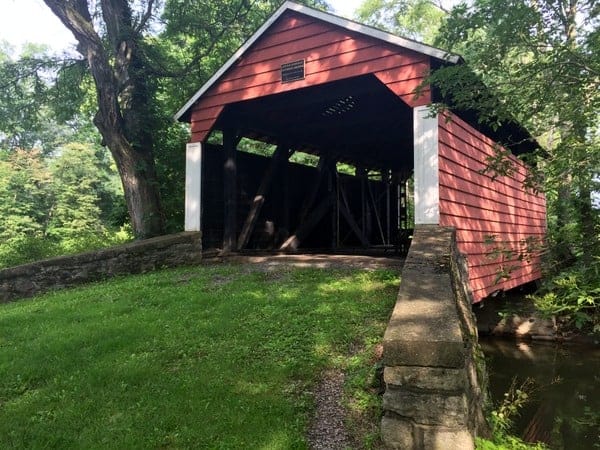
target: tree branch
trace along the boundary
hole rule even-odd
[[[82,61],[82,60],[71,58],[23,58],[15,63],[6,63],[2,65],[11,72],[10,79],[5,80],[0,86],[0,90],[8,89],[12,85],[19,81],[32,77],[41,78],[39,73],[48,70],[56,69],[67,64],[75,64]]]
[[[87,4],[87,0],[77,0],[71,3],[59,0],[43,0],[48,7],[61,21],[65,27],[71,31],[76,39],[83,48],[77,48],[85,57],[86,47],[101,48],[102,44],[100,37],[94,29],[92,19]]]
[[[154,4],[154,0],[149,0],[147,6],[145,13],[144,13],[140,19],[140,22],[136,25],[134,27],[134,32],[137,34],[141,33],[141,32],[145,27],[147,23],[152,16],[152,12]]]

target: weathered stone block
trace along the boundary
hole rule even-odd
[[[389,366],[417,365],[420,366],[461,368],[464,364],[465,352],[459,319],[448,274],[438,274],[424,269],[417,271],[405,268],[402,275],[403,279],[396,304],[384,336],[384,365]]]
[[[461,369],[435,368],[426,367],[400,366],[402,367],[386,367],[384,370],[384,380],[386,385],[390,385],[428,390],[443,391],[447,392],[460,393],[464,392],[467,386],[465,371]]]
[[[413,425],[408,421],[393,417],[383,416],[381,424],[381,436],[384,444],[388,449],[409,450],[416,448],[413,430]]]
[[[415,429],[420,444],[420,448],[430,450],[472,450],[474,447],[474,440],[470,433],[465,429],[451,429],[440,427],[432,427],[416,426]]]
[[[467,399],[465,395],[450,395],[442,393],[436,393],[414,392],[403,389],[396,389],[388,387],[383,397],[383,407],[384,411],[391,411],[401,416],[410,418],[419,424],[432,425],[439,425],[452,428],[455,427],[467,426],[469,422],[468,405]]]

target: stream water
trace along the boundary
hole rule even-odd
[[[502,340],[482,337],[480,343],[486,356],[487,368],[490,380],[490,390],[495,406],[499,403],[511,386],[512,380],[516,377],[518,386],[530,377],[535,382],[532,399],[522,410],[515,422],[514,432],[529,442],[544,442],[554,449],[575,450],[600,449],[600,347]]]

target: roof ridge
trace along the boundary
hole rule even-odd
[[[288,0],[279,7],[258,29],[213,75],[186,103],[174,116],[176,120],[180,120],[191,108],[201,96],[228,71],[272,25],[287,11],[294,11],[352,31],[404,48],[421,53],[440,60],[456,64],[460,61],[460,56],[445,51],[407,38],[398,36],[382,30],[327,12],[322,11]]]

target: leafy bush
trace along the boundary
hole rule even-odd
[[[548,279],[539,294],[531,296],[537,308],[545,315],[549,317],[557,317],[559,321],[569,328],[574,327],[585,332],[600,333],[600,257],[596,257],[590,266],[576,265],[563,271]]]
[[[517,437],[509,435],[505,435],[499,440],[492,440],[494,441],[478,438],[476,440],[476,449],[479,450],[542,450],[546,448],[541,444],[532,444],[526,443]]]
[[[60,254],[60,245],[55,241],[49,239],[45,239],[40,236],[22,236],[9,240],[0,245],[0,268],[15,266],[36,260],[43,259]]]
[[[118,231],[113,232],[105,231],[101,233],[94,233],[89,231],[61,240],[61,248],[62,254],[69,254],[86,252],[117,245],[133,240],[133,236],[130,225],[126,225],[121,227]]]
[[[476,438],[476,450],[542,450],[546,448],[542,443],[530,444],[511,434],[514,423],[514,419],[518,416],[522,408],[530,401],[534,388],[534,381],[531,379],[526,379],[522,384],[518,385],[514,377],[510,388],[504,395],[504,399],[496,409],[492,411],[489,419],[492,430],[492,440]]]
[[[0,268],[10,267],[52,257],[86,252],[117,245],[130,241],[133,237],[129,226],[123,226],[118,231],[98,233],[85,232],[67,239],[60,240],[38,235],[17,237],[0,244]]]

